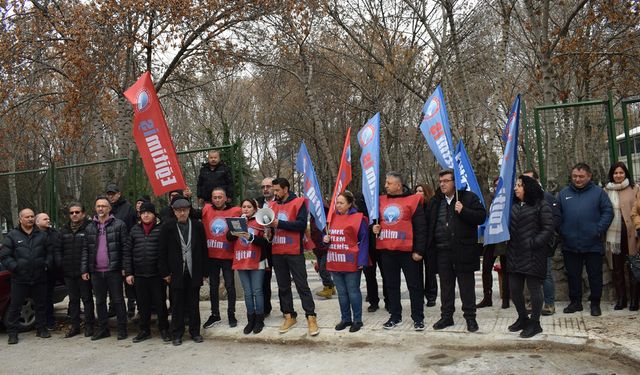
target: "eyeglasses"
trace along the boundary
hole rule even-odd
[[[72,215],[78,215],[82,212],[80,211],[70,211],[69,214]]]
[[[446,179],[448,180],[439,180],[439,183],[446,183],[454,181],[451,179]]]

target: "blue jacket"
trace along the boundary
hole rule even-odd
[[[603,238],[613,218],[613,210],[611,202],[604,190],[597,186],[593,182],[589,182],[584,188],[578,189],[572,185],[565,188],[558,194],[558,201],[562,216],[562,221],[559,230],[563,240],[563,251],[586,253],[590,252],[604,254]]]

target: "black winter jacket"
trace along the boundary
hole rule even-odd
[[[121,198],[112,205],[111,213],[114,217],[121,220],[125,222],[128,230],[129,230],[138,222],[138,217],[135,209],[127,199],[120,197]]]
[[[72,231],[69,223],[64,226],[60,231],[61,237],[61,245],[56,254],[56,262],[62,267],[64,276],[73,278],[81,276],[81,265],[82,251],[85,240],[85,230],[90,221],[86,219],[81,225],[76,232]]]
[[[509,227],[510,238],[507,250],[507,268],[510,273],[520,273],[542,279],[546,278],[547,254],[549,250],[549,243],[554,231],[554,220],[552,210],[546,201],[540,199],[534,206],[521,202],[517,202],[512,205]]]
[[[450,226],[452,235],[451,242],[451,249],[454,266],[457,271],[468,272],[476,271],[480,269],[480,254],[482,250],[482,245],[478,243],[477,231],[477,227],[485,221],[486,215],[486,211],[479,199],[477,195],[469,191],[459,190],[458,197],[463,206],[462,211],[451,218]],[[429,203],[427,258],[428,266],[434,267],[432,269],[437,270],[437,252],[434,238],[439,208],[441,204],[447,204],[446,198],[439,189]],[[450,204],[455,205],[456,201],[455,196]]]
[[[107,220],[107,224],[105,228],[107,237],[107,249],[109,261],[107,271],[123,271],[123,256],[124,248],[127,247],[130,240],[129,233],[126,225],[123,221],[112,216]],[[85,229],[85,243],[83,247],[81,262],[81,274],[95,272],[97,249],[98,223],[96,218],[89,223]]]
[[[47,269],[53,266],[53,253],[50,246],[47,233],[39,230],[35,226],[30,234],[26,234],[19,225],[7,234],[2,242],[2,248],[0,251],[0,260],[5,267],[12,273],[11,277],[13,282],[24,284],[32,284],[46,282],[46,273]]]
[[[125,276],[131,275],[145,277],[159,276],[159,266],[160,236],[162,229],[162,225],[157,222],[147,236],[144,232],[144,229],[141,223],[135,225],[130,232],[130,240],[124,250],[124,264]]]
[[[208,253],[204,225],[199,221],[190,218],[192,236],[191,240],[192,262],[192,285],[188,286],[183,285],[183,262],[181,242],[176,220],[172,220],[164,223],[161,233],[160,240],[160,256],[159,269],[161,277],[171,276],[170,287],[178,289],[189,287],[198,287],[202,285],[206,267],[208,260]]]
[[[233,198],[234,183],[231,168],[221,161],[213,170],[208,162],[203,163],[199,173],[197,184],[197,197],[209,202],[211,201],[211,195],[214,188],[219,187],[224,188],[228,198]]]

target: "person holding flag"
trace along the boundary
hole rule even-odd
[[[373,225],[372,230],[377,236],[376,245],[385,274],[385,286],[389,300],[390,319],[382,325],[384,329],[392,329],[402,324],[402,308],[400,296],[400,271],[404,273],[411,303],[411,316],[414,322],[414,331],[424,331],[423,279],[422,261],[425,254],[426,234],[421,228],[426,228],[425,216],[420,197],[404,187],[402,175],[395,172],[390,172],[386,174],[385,186],[386,194],[379,197],[379,215],[382,219],[379,224]]]
[[[439,173],[439,189],[431,201],[428,222],[428,231],[427,258],[431,266],[435,266],[440,277],[441,311],[441,318],[432,326],[436,331],[454,325],[453,317],[455,300],[455,285],[457,280],[468,332],[474,332],[478,330],[478,325],[476,320],[475,293],[475,281],[474,272],[480,269],[479,255],[481,246],[478,242],[477,233],[477,227],[485,221],[486,212],[477,195],[470,191],[464,190],[457,190],[453,170],[444,170]]]
[[[297,322],[294,308],[290,281],[294,282],[308,321],[308,330],[311,337],[319,334],[315,310],[315,305],[311,291],[308,285],[304,254],[303,235],[307,226],[307,210],[304,198],[298,198],[290,189],[289,181],[281,176],[273,180],[273,192],[275,199],[271,206],[275,214],[275,219],[265,226],[275,229],[272,240],[272,258],[278,286],[281,305],[285,320],[279,329],[279,333],[285,333]]]

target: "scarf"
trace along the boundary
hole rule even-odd
[[[619,198],[619,191],[623,190],[629,186],[629,180],[625,178],[623,182],[618,184],[613,182],[607,183],[606,188],[607,193],[611,201],[613,207],[614,217],[606,233],[606,249],[613,254],[621,254],[621,249],[620,245],[621,241],[622,219]]]

